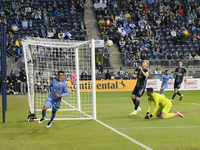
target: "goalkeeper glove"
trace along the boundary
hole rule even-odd
[[[152,113],[151,115],[147,112],[146,116],[145,114],[145,119],[149,119],[153,117]]]

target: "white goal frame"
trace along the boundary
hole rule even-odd
[[[75,69],[77,80],[76,79],[77,88],[77,92],[76,90],[77,96],[77,108],[73,107],[79,111],[80,112],[87,116],[86,118],[55,118],[55,120],[79,120],[92,119],[96,120],[96,85],[95,64],[95,46],[94,39],[92,39],[88,41],[77,41],[69,40],[55,39],[51,39],[37,38],[27,37],[26,39],[22,39],[22,43],[24,52],[25,66],[27,78],[28,94],[28,101],[30,109],[30,114],[35,114],[37,110],[35,108],[35,89],[34,84],[35,86],[34,71],[34,66],[33,59],[30,52],[29,47],[29,45],[46,46],[50,46],[59,48],[60,47],[73,47],[75,50]],[[86,45],[90,44],[91,54],[91,71],[92,91],[92,115],[85,114],[81,109],[80,87],[79,80],[80,82],[79,75],[79,59],[78,52],[79,46]],[[40,119],[38,118],[39,119],[34,119],[36,120]]]

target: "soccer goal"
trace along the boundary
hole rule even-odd
[[[50,92],[50,90],[45,93],[41,94],[40,91],[46,88],[51,82],[55,78],[57,78],[57,72],[61,70],[66,74],[64,79],[68,85],[68,96],[62,98],[61,104],[56,116],[55,120],[66,120],[89,119],[96,119],[96,100],[95,67],[95,51],[94,40],[86,41],[79,41],[65,40],[55,39],[27,38],[22,40],[23,48],[24,52],[25,66],[27,75],[28,93],[28,101],[31,113],[36,115],[38,119],[41,118],[41,112],[44,104]],[[52,108],[47,109],[47,117],[50,117]]]

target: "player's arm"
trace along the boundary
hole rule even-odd
[[[55,95],[55,97],[58,97],[56,98],[60,97],[64,97],[68,96],[68,88],[67,84],[63,87],[63,91],[64,91],[60,96],[57,92]]]
[[[186,70],[185,69],[185,74],[186,74],[184,82],[185,81],[186,83],[188,76],[188,74]]]
[[[49,89],[50,89],[54,86],[51,84],[49,86],[42,91],[40,92],[43,93]]]
[[[137,78],[137,75],[136,75],[131,72],[131,76],[133,76],[133,78]]]
[[[164,81],[164,75],[162,75],[162,78],[161,76],[160,81]]]
[[[154,99],[155,104],[154,107],[153,112],[150,114],[153,116],[157,110],[159,105],[159,99]]]
[[[148,98],[148,103],[147,114],[145,115],[145,119],[149,119],[153,116],[149,114],[151,109],[151,100],[149,96]]]
[[[144,72],[141,66],[138,67],[146,78],[148,78],[149,74],[148,70],[147,72]]]
[[[170,79],[171,79],[170,83],[173,82],[173,78],[170,74]]]

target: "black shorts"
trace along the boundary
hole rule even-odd
[[[138,87],[135,87],[132,93],[132,95],[135,95],[139,97],[142,97],[145,91],[145,86],[142,87],[142,86]]]
[[[180,89],[181,85],[182,82],[174,82],[174,90],[175,88]]]

